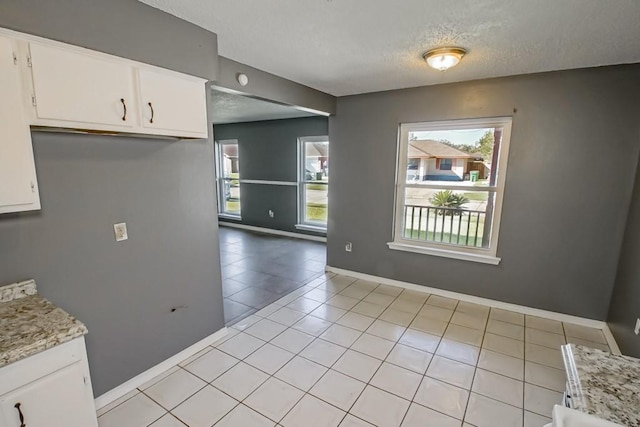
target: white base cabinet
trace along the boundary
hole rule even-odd
[[[80,337],[73,340],[6,366],[0,369],[0,427],[18,427],[22,425],[30,427],[97,427],[97,420],[85,349],[84,338]]]

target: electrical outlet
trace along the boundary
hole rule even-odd
[[[352,246],[353,246],[351,242],[346,242],[345,245],[345,251],[348,252],[352,252]]]
[[[270,218],[274,218],[275,214],[273,210],[269,210],[268,213]]]
[[[635,332],[636,335],[640,335],[640,318],[637,318],[637,320],[634,332]]]
[[[114,224],[114,230],[115,238],[117,242],[128,240],[128,235],[126,223],[116,223],[118,224]]]

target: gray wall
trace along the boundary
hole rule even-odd
[[[336,106],[336,98],[331,95],[257,69],[220,56],[220,72],[219,77],[215,83],[217,87],[230,89],[240,93],[293,106],[304,107],[331,114],[335,114]],[[245,73],[249,78],[249,84],[243,88],[237,81],[237,73]]]
[[[320,136],[328,134],[328,119],[324,117],[304,118],[219,125],[214,125],[214,135],[216,140],[234,139],[238,140],[241,179],[297,182],[298,150],[298,138],[305,136]],[[295,228],[297,221],[297,188],[292,186],[249,184],[241,183],[242,224],[301,233],[306,233]],[[268,212],[271,208],[275,213],[275,217],[270,219]]]
[[[616,280],[607,321],[619,346],[624,354],[640,358],[640,337],[634,334],[636,319],[640,317],[640,189],[640,167],[636,175],[635,185],[624,238]]]
[[[640,86],[640,66],[620,66],[504,78],[377,93],[339,98],[337,115],[330,120],[331,155],[329,209],[328,264],[332,266],[543,309],[603,320],[607,315],[639,153],[638,127]],[[514,115],[498,255],[503,258],[500,266],[495,266],[389,250],[386,244],[392,237],[398,123]],[[353,253],[344,252],[344,241],[354,242]]]
[[[41,294],[83,321],[88,327],[87,344],[94,391],[97,396],[224,327],[214,191],[214,176],[211,143],[200,140],[170,142],[165,140],[44,133],[33,133],[33,139],[42,206],[41,212],[0,215],[0,285],[34,277]],[[127,222],[129,240],[116,244],[113,233],[113,223]],[[171,307],[184,306],[172,314]]]
[[[0,5],[0,26],[11,29],[100,51],[201,77],[210,80],[216,80],[218,73],[217,35],[213,33],[161,11],[134,0],[1,0]]]

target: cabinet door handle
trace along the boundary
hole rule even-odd
[[[121,98],[120,100],[123,106],[123,113],[122,120],[125,121],[126,121],[127,109],[126,104],[124,98]]]
[[[20,427],[27,427],[25,423],[24,422],[24,416],[21,410],[21,403],[17,403],[13,406],[17,409],[19,416],[20,423]]]
[[[148,102],[148,106],[150,107],[151,113],[150,123],[153,123],[154,119],[154,109],[151,102]]]

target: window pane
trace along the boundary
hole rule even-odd
[[[402,229],[401,233],[403,238],[419,241],[442,243],[468,247],[488,248],[490,240],[491,217],[493,210],[495,194],[489,191],[456,191],[440,189],[406,188]]]
[[[416,183],[436,184],[440,182],[457,183],[464,185],[486,186],[495,185],[497,160],[503,129],[504,128],[488,128],[422,131],[409,132],[407,182]]]
[[[239,177],[240,179],[238,147],[237,143],[226,143],[220,143],[220,153],[221,157],[220,162],[221,176],[219,176],[220,189],[222,197],[221,209],[223,213],[234,215],[241,215],[240,190]]]
[[[329,152],[329,141],[316,142],[306,141],[304,144],[304,181],[315,181],[328,182]]]
[[[319,183],[317,184],[305,184],[304,189],[305,195],[304,218],[304,222],[311,223],[317,223],[326,224],[327,220],[328,192],[328,185]]]

